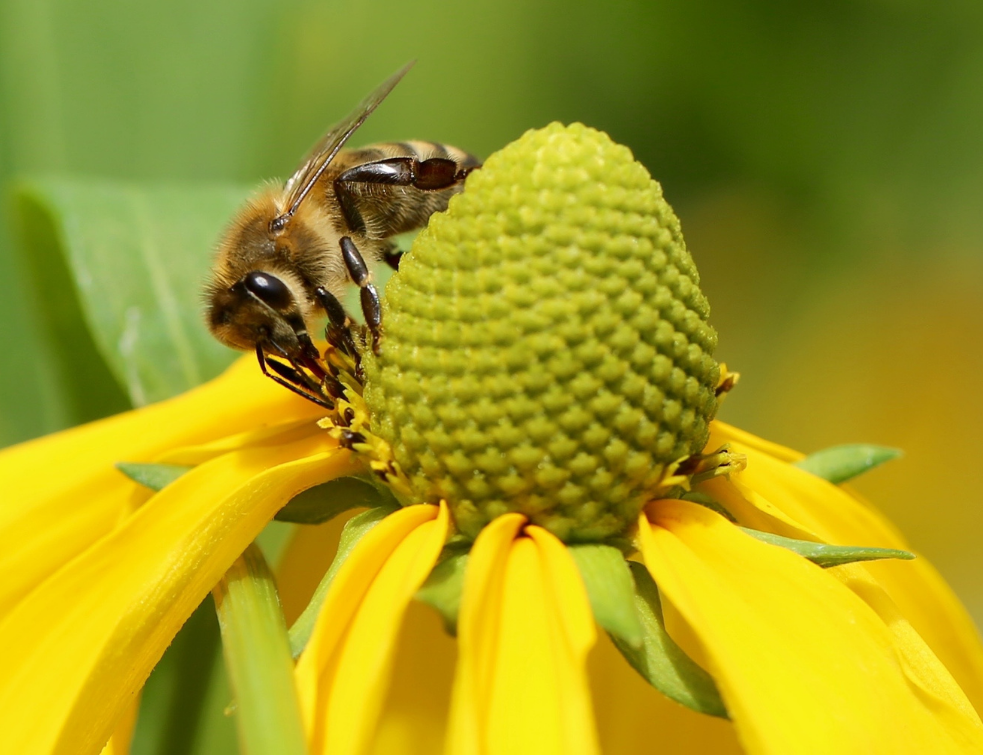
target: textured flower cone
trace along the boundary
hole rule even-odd
[[[448,501],[459,529],[473,539],[490,520],[512,510],[521,513],[566,541],[592,541],[619,533],[632,523],[669,462],[702,450],[715,409],[719,369],[712,356],[717,334],[707,323],[709,309],[677,221],[659,186],[624,146],[614,144],[607,135],[583,126],[556,124],[531,132],[491,157],[444,214],[433,217],[386,290],[385,335],[376,358],[366,359],[366,395],[374,431],[389,443],[411,483],[416,502]]]

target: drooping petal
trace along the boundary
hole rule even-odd
[[[350,755],[365,752],[376,724],[387,688],[403,614],[436,562],[446,538],[449,520],[446,504],[409,506],[389,515],[365,535],[342,566],[331,585],[308,645],[298,662],[296,673],[301,707],[311,754]]]
[[[469,560],[459,622],[459,662],[452,695],[451,725],[445,750],[449,755],[552,755],[588,755],[599,752],[586,671],[587,655],[597,639],[587,595],[572,557],[555,537],[539,527],[526,527],[527,537],[515,537],[525,520],[519,515],[503,515],[487,526],[477,538]]]
[[[374,737],[371,755],[436,755],[443,751],[447,728],[451,689],[457,657],[457,641],[445,631],[442,618],[434,608],[414,600],[407,611],[396,652],[391,684]]]
[[[720,688],[745,748],[752,753],[978,752],[983,746],[983,727],[967,705],[951,705],[963,695],[944,671],[929,680],[939,693],[928,700],[917,690],[929,677],[911,678],[898,637],[865,602],[829,573],[783,549],[756,541],[707,508],[680,501],[657,501],[639,521],[639,538],[646,565],[666,596],[682,614],[703,645],[710,670]]]
[[[166,450],[177,446],[201,443],[259,426],[320,416],[324,411],[286,391],[262,375],[251,360],[242,359],[213,381],[173,399],[16,446],[0,451],[0,480],[4,481],[0,507],[0,611],[0,617],[38,583],[115,526],[121,514],[133,499],[143,502],[150,495],[113,467],[117,461],[149,462]]]
[[[28,755],[58,753],[81,755],[99,751],[125,706],[132,700],[175,633],[229,566],[287,500],[302,490],[335,477],[361,472],[361,462],[322,433],[291,444],[228,453],[196,468],[164,489],[114,530],[38,586],[0,624],[0,751]]]
[[[833,568],[830,572],[870,607],[881,619],[894,637],[894,645],[906,678],[926,707],[935,711],[940,718],[946,719],[950,728],[955,729],[965,725],[966,720],[978,721],[979,717],[964,691],[960,689],[956,681],[923,639],[903,616],[897,606],[878,582],[859,564],[849,564]]]
[[[765,528],[793,537],[810,536],[830,543],[912,549],[891,523],[847,486],[837,486],[784,462],[788,457],[795,461],[800,455],[715,421],[709,446],[729,442],[734,450],[748,456],[747,470],[733,476],[730,482],[721,478],[705,484],[743,524]],[[950,588],[927,559],[920,557],[910,562],[886,561],[864,565],[863,569],[875,577],[914,628],[954,676],[978,711],[983,711],[983,643],[973,621]],[[782,531],[776,519],[755,519],[776,512],[799,527]]]

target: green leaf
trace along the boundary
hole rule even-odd
[[[743,531],[763,542],[788,549],[824,568],[856,562],[889,559],[910,560],[916,558],[913,553],[903,550],[868,547],[833,545],[793,539],[742,527]]]
[[[456,548],[447,553],[445,548],[446,555],[438,562],[427,579],[415,595],[416,599],[434,608],[442,616],[446,631],[452,636],[456,636],[457,622],[469,553]]]
[[[611,635],[613,641],[629,663],[655,688],[671,699],[697,712],[724,718],[729,716],[713,680],[709,674],[692,661],[667,633],[663,619],[658,588],[643,565],[633,562],[628,562],[635,584],[635,605],[643,630],[643,640],[640,648],[634,648],[615,635]]]
[[[903,455],[902,451],[894,448],[865,444],[851,444],[832,447],[814,453],[795,463],[795,466],[836,484],[847,481],[865,472]]]
[[[631,573],[622,552],[613,546],[595,544],[568,545],[567,548],[579,570],[584,583],[595,619],[601,627],[633,648],[639,649],[643,641],[643,629],[637,614],[635,604],[635,591]]]
[[[294,666],[285,624],[273,576],[257,546],[251,545],[227,572],[213,590],[222,638],[223,651],[236,702],[236,719],[242,751],[248,755],[306,755],[306,744],[293,675]]]
[[[250,189],[235,185],[142,185],[94,179],[43,179],[21,184],[16,191],[15,206],[21,219],[28,255],[42,253],[49,262],[59,253],[64,265],[44,264],[37,286],[60,294],[45,299],[47,307],[66,309],[61,299],[77,297],[77,311],[64,311],[56,319],[66,333],[59,343],[68,349],[70,340],[86,327],[108,368],[136,406],[176,395],[218,374],[236,355],[209,335],[201,316],[201,291],[208,272],[217,238]],[[88,376],[82,382],[88,386],[97,384]],[[59,272],[67,265],[68,277]]]
[[[183,465],[161,464],[146,464],[123,462],[118,462],[115,467],[133,481],[156,492],[160,491],[169,484],[179,478],[193,467]]]
[[[328,590],[336,574],[362,537],[387,516],[400,508],[397,504],[372,508],[355,516],[345,524],[334,560],[316,589],[308,605],[290,628],[289,634],[291,651],[294,658],[298,658],[307,643]]]
[[[15,192],[12,205],[13,217],[17,227],[25,270],[35,295],[36,331],[44,358],[44,374],[35,377],[51,406],[42,407],[52,429],[94,419],[131,408],[131,403],[108,367],[86,323],[83,304],[72,271],[69,267],[61,237],[49,213],[22,193]],[[13,370],[23,369],[18,364]]]
[[[298,495],[276,514],[275,520],[303,524],[321,524],[350,509],[364,507],[369,508],[394,505],[396,501],[388,490],[354,477],[348,477],[331,481],[306,490]]]

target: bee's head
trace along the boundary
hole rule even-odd
[[[303,353],[307,341],[306,327],[302,309],[304,298],[303,290],[291,275],[261,270],[251,270],[230,287],[223,287],[214,282],[207,291],[207,323],[214,336],[230,347],[250,351],[260,344],[267,353],[296,358]]]

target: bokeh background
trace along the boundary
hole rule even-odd
[[[907,455],[856,483],[939,567],[983,624],[983,466],[978,438],[983,419],[983,6],[971,0],[641,0],[634,2],[480,0],[458,3],[429,1],[197,0],[0,0],[0,181],[41,174],[96,176],[139,181],[253,181],[287,174],[321,131],[409,58],[419,63],[358,136],[362,142],[416,137],[441,140],[487,155],[531,127],[580,120],[627,144],[660,181],[678,213],[710,298],[722,358],[744,375],[720,416],[753,432],[808,452],[843,442],[866,441],[903,448]],[[35,284],[21,250],[9,201],[0,228],[0,443],[12,443],[111,412],[126,404],[107,370],[67,376],[43,309],[67,294],[62,286]]]

